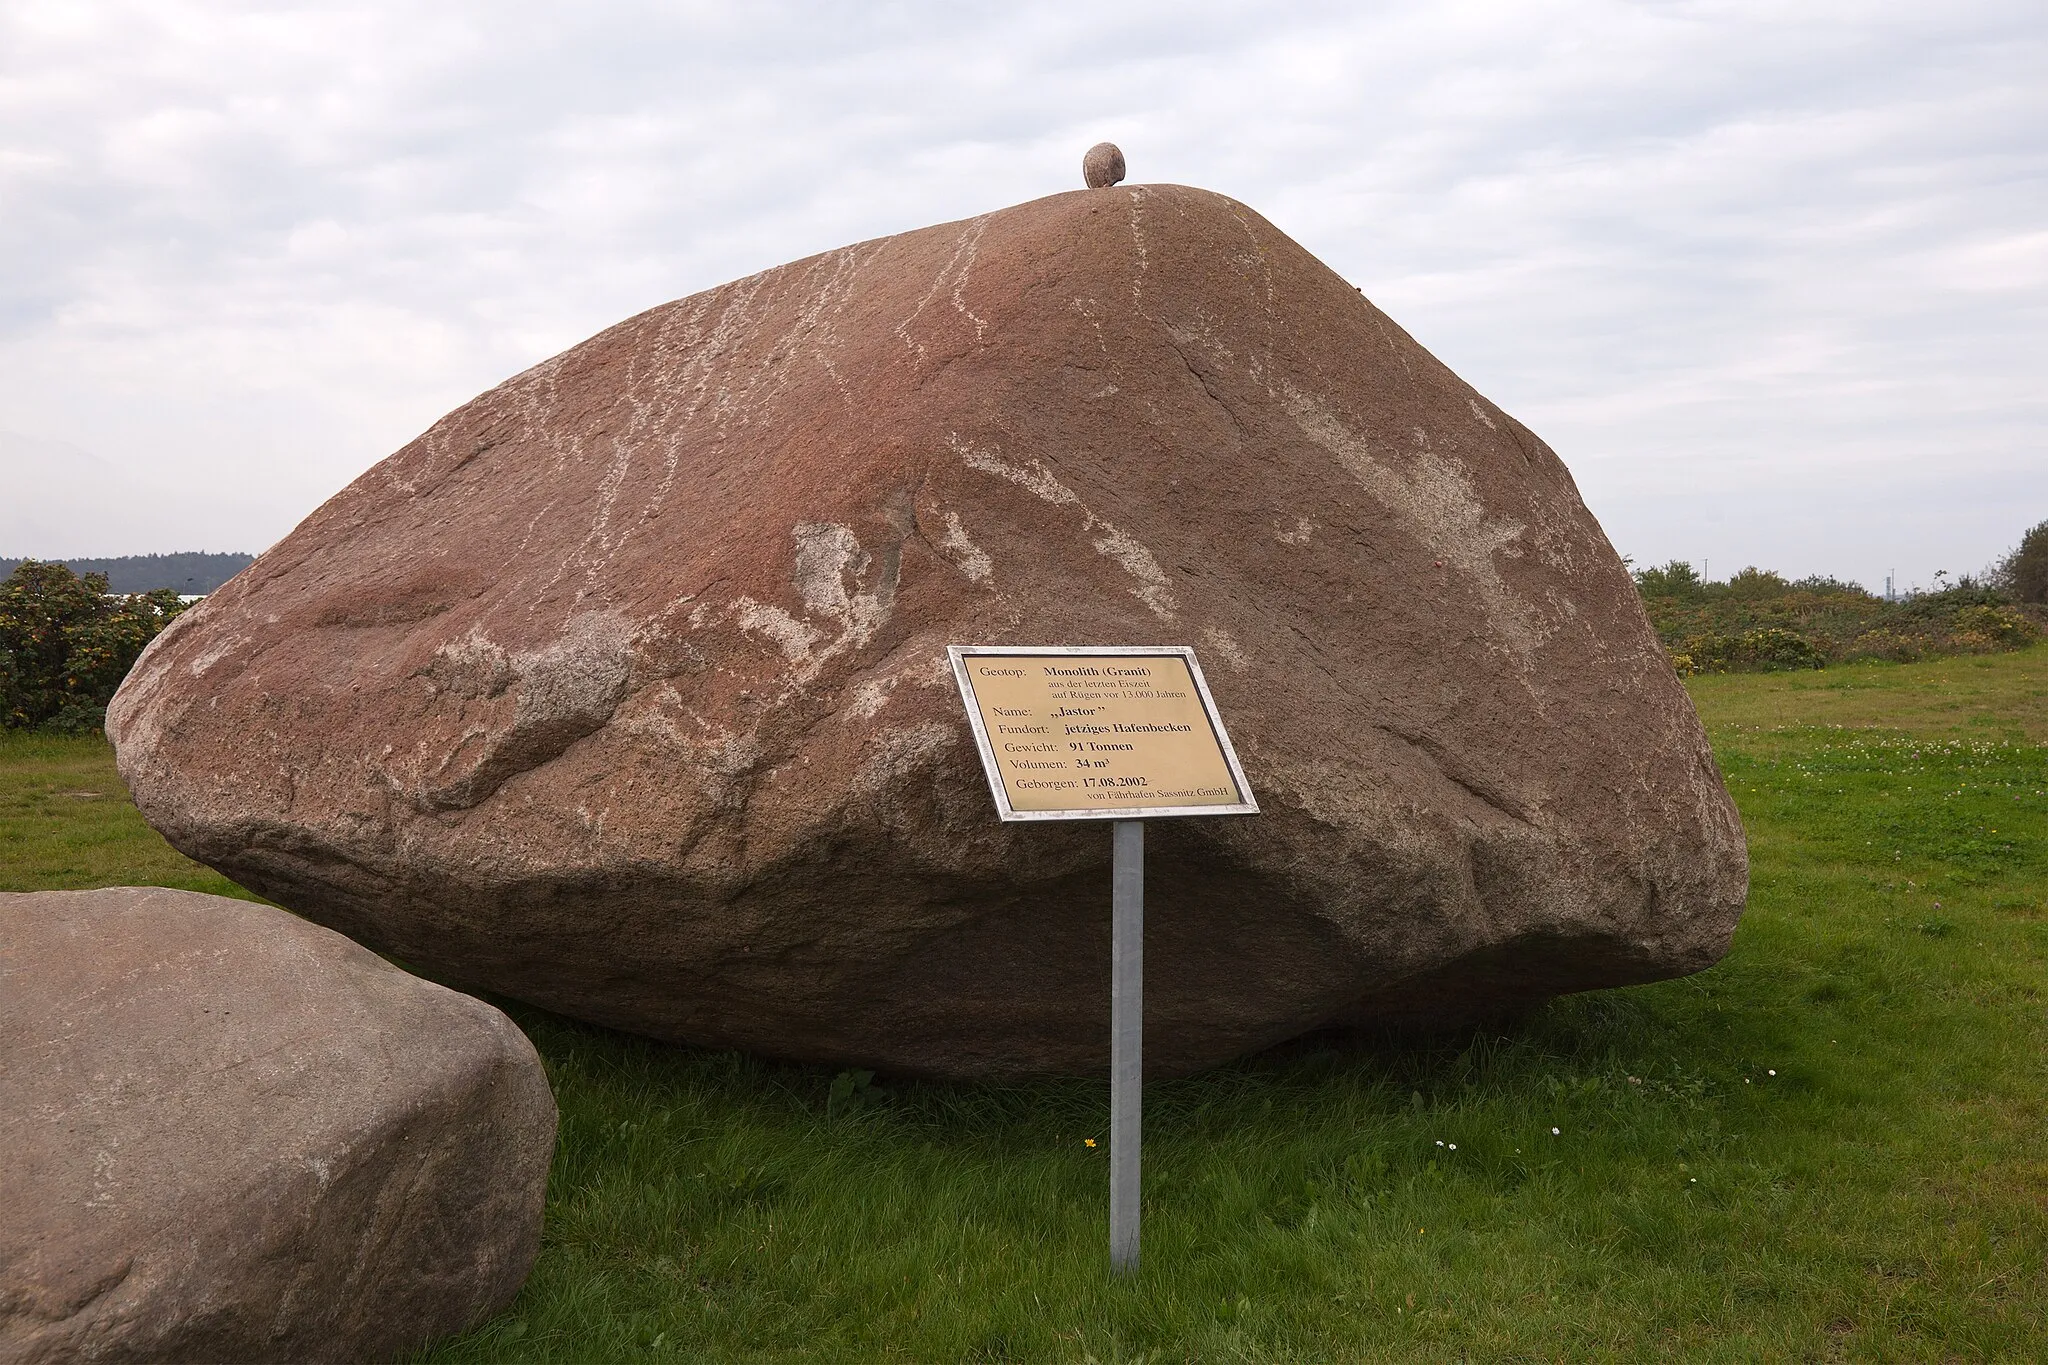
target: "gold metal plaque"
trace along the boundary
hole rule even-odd
[[[1254,814],[1258,809],[1190,647],[1040,647],[952,646],[948,652],[999,813],[1003,820],[1102,818],[1119,819],[1191,815]]]

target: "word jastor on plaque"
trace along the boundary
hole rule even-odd
[[[1255,813],[1257,809],[1191,650],[1184,647],[1116,648],[954,647],[949,653],[1003,819],[1122,817],[1184,813]]]

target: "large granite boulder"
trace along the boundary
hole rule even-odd
[[[1265,813],[1157,826],[1148,863],[1147,1064],[1183,1072],[1316,1028],[1397,1016],[1448,1016],[1699,970],[1723,953],[1747,891],[1743,834],[1701,732],[1622,567],[1557,457],[1292,240],[1240,203],[1193,188],[1154,186],[1074,192],[796,262],[636,316],[468,403],[358,480],[157,640],[114,701],[108,726],[142,811],[180,849],[288,906],[406,959],[581,1018],[677,1040],[941,1075],[1084,1071],[1106,1061],[1109,830],[1090,825],[998,825],[942,653],[947,643],[1194,644]]]
[[[0,1360],[17,1363],[87,1361],[347,1361],[390,1358],[482,1319],[509,1304],[535,1258],[557,1114],[532,1045],[496,1008],[405,974],[343,937],[267,906],[167,889],[0,894]]]

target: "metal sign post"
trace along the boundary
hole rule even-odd
[[[1144,818],[1257,813],[1257,806],[1191,649],[1182,645],[1137,648],[952,646],[949,655],[1000,817],[1004,821],[1111,819],[1113,823],[1110,1186],[1111,1266],[1120,1274],[1135,1270],[1139,1261]]]
[[[1117,821],[1113,826],[1113,896],[1110,1171],[1111,1265],[1119,1273],[1135,1270],[1139,1254],[1140,1217],[1139,1204],[1140,1177],[1144,827],[1141,821]]]

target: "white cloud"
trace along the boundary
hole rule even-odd
[[[355,474],[482,388],[638,309],[799,255],[1071,187],[1081,148],[1104,136],[1124,144],[1136,179],[1200,183],[1247,200],[1358,284],[1440,356],[1556,446],[1623,552],[1878,577],[1977,567],[2048,512],[2040,354],[2048,353],[2047,15],[2035,4],[1416,3],[1376,7],[1189,4],[857,7],[489,4],[67,4],[0,8],[0,409],[7,427],[95,452],[115,470],[103,517],[51,516],[61,497],[10,463],[0,553],[100,553],[264,545]],[[144,472],[160,486],[144,498],[120,491]]]

